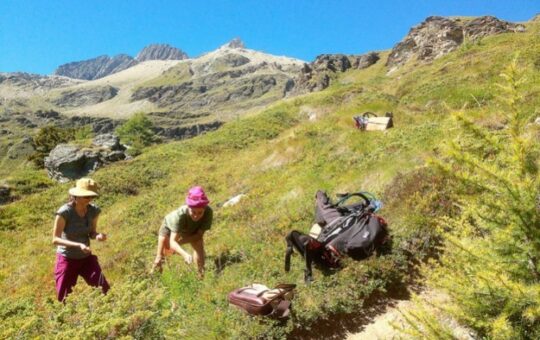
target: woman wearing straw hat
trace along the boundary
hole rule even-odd
[[[57,211],[54,226],[52,243],[57,246],[57,253],[55,269],[56,288],[58,301],[63,301],[72,290],[77,281],[78,276],[82,276],[89,285],[101,288],[104,294],[111,288],[102,273],[97,257],[91,253],[90,244],[90,239],[104,242],[107,238],[106,234],[96,232],[97,222],[100,211],[99,207],[91,203],[92,199],[97,196],[97,183],[89,178],[82,178],[76,181],[76,186],[69,190],[70,200]]]
[[[209,201],[203,189],[199,186],[195,186],[190,189],[185,200],[185,205],[183,205],[176,210],[166,215],[159,231],[157,253],[152,270],[162,271],[163,256],[175,253],[181,255],[186,263],[190,264],[195,260],[200,277],[204,274],[205,253],[203,236],[205,232],[211,228],[213,217],[213,211],[209,205]],[[193,249],[193,257],[180,246],[189,243]]]

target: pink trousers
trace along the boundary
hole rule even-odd
[[[57,297],[59,301],[63,301],[70,292],[71,294],[73,286],[77,283],[77,279],[79,275],[90,285],[96,287],[101,287],[104,294],[108,291],[110,287],[103,274],[101,268],[95,255],[91,255],[82,259],[70,259],[65,257],[60,254],[57,254],[55,269],[55,274]]]

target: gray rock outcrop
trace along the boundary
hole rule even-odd
[[[249,105],[249,101],[258,101],[260,105],[274,101],[283,97],[286,85],[291,78],[279,71],[272,74],[260,74],[255,71],[272,67],[269,65],[260,65],[256,66],[238,67],[231,70],[213,73],[176,85],[170,85],[140,88],[133,93],[131,97],[133,101],[145,99],[163,108],[168,107],[175,111],[188,112],[198,112],[203,108],[207,111],[218,110],[224,104],[238,103],[244,101]],[[232,59],[227,61],[233,63],[242,63],[242,59]],[[220,57],[218,62],[223,62]]]
[[[15,72],[11,73],[0,73],[0,85],[4,85],[18,87],[23,89],[38,90],[44,91],[74,85],[80,82],[76,80],[65,77],[54,75],[50,76],[46,76],[21,72]]]
[[[357,56],[350,56],[351,63],[352,69],[364,69],[376,63],[380,58],[379,54],[375,52],[370,52],[372,53],[369,53]]]
[[[60,182],[65,182],[82,177],[95,170],[100,166],[98,154],[92,150],[86,150],[74,145],[64,144],[59,144],[51,151],[48,157],[46,157],[44,163],[49,177]]]
[[[85,116],[72,116],[63,123],[67,127],[77,127],[86,126],[90,125],[94,133],[101,134],[113,132],[115,128],[121,124],[121,121],[103,117],[104,118]]]
[[[483,37],[491,35],[509,32],[523,32],[525,27],[500,20],[494,17],[488,16],[481,17],[468,21],[460,19],[452,19],[436,16],[431,16],[418,25],[412,28],[404,39],[394,46],[388,58],[386,65],[391,68],[399,67],[414,58],[421,61],[431,61],[457,49],[465,40],[475,41]]]
[[[106,164],[125,159],[127,157],[124,152],[125,148],[119,144],[118,137],[111,135],[102,135],[94,137],[94,147],[86,148],[69,144],[58,144],[43,161],[49,177],[60,182],[67,182],[67,181],[80,178],[96,170]]]
[[[287,90],[294,94],[298,94],[308,92],[320,91],[328,87],[331,83],[332,79],[336,77],[338,73],[344,72],[350,69],[364,69],[374,64],[380,59],[379,54],[375,52],[362,55],[327,54],[319,55],[312,63],[305,64],[299,76],[294,79],[294,85]]]
[[[138,54],[135,59],[140,62],[148,60],[180,60],[187,59],[188,55],[180,49],[173,47],[167,44],[152,44],[142,49]]]
[[[176,127],[165,128],[159,127],[155,127],[156,134],[165,138],[179,140],[184,139],[191,138],[204,133],[218,129],[219,127],[223,125],[223,122],[217,121],[211,123],[203,124],[198,124],[190,126]]]
[[[97,136],[93,138],[92,144],[99,147],[107,148],[113,151],[124,151],[125,147],[121,144],[119,139],[117,136],[110,133],[106,133],[108,134],[102,134]]]
[[[125,54],[120,54],[116,56],[111,57],[104,55],[92,59],[65,64],[60,66],[55,70],[54,74],[77,79],[92,80],[101,78],[106,76],[126,69],[137,64],[139,62],[130,56]]]
[[[97,134],[110,133],[121,123],[121,121],[103,117],[79,116],[67,116],[53,110],[39,110],[32,112],[11,112],[8,114],[0,114],[0,121],[11,122],[24,128],[28,128],[43,127],[47,125],[53,125],[65,128],[76,128],[86,126],[90,126],[93,132]],[[13,132],[8,129],[4,129],[0,134],[13,134]]]
[[[482,17],[476,18],[469,22],[464,25],[464,35],[470,39],[470,40],[475,41],[483,37],[502,33],[511,32],[525,32],[525,27],[520,24],[516,24],[501,20],[495,17],[491,16],[484,16]]]
[[[67,91],[62,92],[59,98],[58,98],[52,102],[61,107],[74,107],[90,105],[96,104],[110,99],[116,96],[118,92],[117,88],[110,86],[100,86],[102,87],[86,88],[79,88],[75,90]]]

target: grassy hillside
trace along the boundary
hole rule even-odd
[[[434,254],[438,240],[436,218],[454,212],[451,204],[452,184],[426,165],[426,159],[437,155],[442,145],[459,133],[449,114],[458,108],[481,125],[496,127],[503,122],[496,99],[499,74],[518,51],[520,63],[527,69],[527,110],[536,111],[540,103],[540,50],[538,24],[531,24],[527,33],[502,35],[485,39],[426,65],[411,63],[389,76],[384,66],[385,57],[368,69],[346,73],[335,85],[322,92],[283,101],[255,115],[226,124],[222,129],[190,140],[151,147],[136,159],[98,170],[93,176],[103,187],[97,203],[103,208],[99,228],[111,237],[105,244],[91,244],[112,286],[111,291],[106,297],[80,283],[65,307],[54,301],[54,247],[50,244],[53,213],[67,199],[67,189],[73,184],[57,184],[0,209],[0,315],[3,321],[0,330],[3,338],[51,337],[66,338],[101,338],[127,336],[138,338],[281,338],[300,329],[308,329],[316,319],[358,310],[368,298],[402,288],[412,280],[416,265]],[[386,205],[380,213],[388,219],[393,239],[393,248],[390,254],[360,262],[349,262],[343,270],[330,274],[315,269],[316,280],[310,287],[303,284],[302,261],[295,255],[291,273],[283,272],[284,236],[292,229],[307,231],[313,220],[314,194],[318,188],[332,193],[364,189],[381,196]],[[194,184],[204,185],[215,209],[215,222],[206,239],[207,274],[202,280],[176,256],[171,259],[162,276],[150,276],[147,272],[154,255],[157,232],[164,215],[181,204],[186,190]],[[298,283],[297,295],[293,302],[293,316],[284,323],[249,317],[228,306],[226,296],[232,289],[254,282],[271,286],[281,282]],[[360,132],[354,129],[352,115],[365,111],[394,111],[395,128],[384,132]],[[240,193],[248,196],[236,206],[222,209],[219,204]],[[314,113],[316,120],[307,119]]]

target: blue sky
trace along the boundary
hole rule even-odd
[[[167,43],[184,50],[191,58],[212,50],[236,37],[240,37],[250,49],[312,61],[318,54],[329,53],[361,54],[369,51],[390,49],[406,35],[410,28],[431,15],[452,16],[469,16],[492,15],[508,21],[527,21],[540,12],[540,0],[431,0],[396,1],[384,0],[372,1],[350,0],[290,0],[286,1],[254,0],[221,1],[217,0],[152,0],[86,0],[0,0],[0,72],[20,71],[44,74],[51,74],[57,66],[68,62],[88,59],[102,55],[113,55],[124,53],[134,56],[145,46],[152,43]]]

